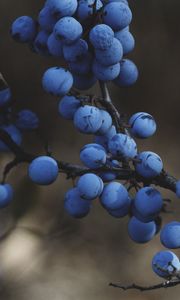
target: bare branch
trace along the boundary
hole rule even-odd
[[[159,284],[154,285],[150,286],[142,286],[135,284],[133,284],[125,286],[119,284],[111,283],[108,285],[110,286],[121,289],[125,291],[132,289],[141,291],[141,292],[145,291],[149,291],[163,288],[167,288],[174,287],[180,284],[180,279],[173,279],[171,280],[165,281]]]

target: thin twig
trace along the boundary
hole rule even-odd
[[[110,283],[109,286],[110,286],[124,290],[124,291],[132,289],[138,290],[142,292],[145,291],[149,291],[163,288],[167,288],[176,286],[180,284],[180,279],[173,279],[171,280],[165,281],[159,284],[154,285],[150,286],[142,286],[135,284],[133,284],[125,286],[118,284]]]

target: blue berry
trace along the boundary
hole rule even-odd
[[[87,52],[84,56],[78,59],[74,62],[69,62],[68,67],[69,65],[69,70],[74,74],[81,75],[85,75],[91,72],[92,62],[93,58],[91,53]]]
[[[163,204],[162,196],[161,195],[159,191],[151,187],[143,187],[145,188],[141,188],[136,194],[134,201],[134,206],[136,210],[142,218],[139,219],[144,222],[145,219],[147,223],[148,222],[149,222],[155,219],[155,218],[160,212],[162,208]]]
[[[80,132],[89,134],[94,133],[101,127],[102,121],[101,114],[99,109],[95,107],[87,105],[83,106],[85,107],[80,107],[76,112],[74,116],[74,124],[75,126]]]
[[[96,60],[101,64],[105,66],[108,66],[113,65],[117,63],[122,59],[123,53],[123,49],[121,43],[117,40],[119,39],[113,38],[113,41],[110,47],[109,46],[106,50],[102,50],[96,49],[95,52]]]
[[[90,30],[89,37],[90,41],[94,47],[94,48],[102,50],[106,50],[107,49],[112,45],[114,37],[114,33],[112,29],[108,26],[105,24],[99,24],[95,26]]]
[[[57,39],[59,39],[64,43],[69,45],[72,44],[80,38],[82,34],[83,30],[82,26],[81,25],[75,18],[71,17],[64,17],[58,21],[54,27],[54,33]]]
[[[134,140],[130,137],[124,134],[119,133],[115,135],[110,140],[108,144],[109,150],[113,155],[117,156],[121,156],[127,158],[134,158],[137,154],[137,146]]]
[[[104,185],[103,184],[103,180],[102,182],[101,178],[96,175],[91,173],[88,173],[80,177],[79,181],[78,179],[77,187],[81,197],[84,199],[88,200],[92,200],[100,196],[103,190]]]
[[[43,55],[48,56],[49,54],[48,46],[47,44],[49,36],[49,33],[43,30],[41,30],[37,35],[32,45],[31,44],[32,50],[41,55]]]
[[[159,276],[165,278],[169,278],[172,276],[177,274],[180,270],[180,262],[178,257],[173,252],[166,250],[162,251],[161,251],[155,254],[152,261],[152,268],[155,273]]]
[[[171,222],[167,224],[162,228],[160,235],[161,243],[167,248],[173,249],[180,248],[180,222]]]
[[[12,23],[11,30],[11,35],[16,41],[24,43],[27,43],[32,42],[36,34],[36,24],[34,20],[31,17],[27,16],[22,16],[18,18]]]
[[[129,197],[128,193],[126,189],[121,183],[116,182],[113,182],[109,183],[105,186],[102,194],[100,198],[100,199],[102,206],[108,210],[117,210],[126,207],[129,202]]]
[[[96,169],[102,167],[106,162],[106,150],[101,146],[97,144],[87,144],[81,149],[80,154],[80,158],[84,165],[92,169]]]
[[[53,68],[49,68],[44,74],[42,80],[42,84],[45,91],[56,96],[63,96],[69,92],[73,84],[73,78],[70,72],[67,70],[63,68],[57,67],[51,67]]]
[[[39,13],[38,18],[38,22],[42,30],[44,30],[48,32],[52,32],[55,25],[58,19],[53,15],[49,7],[48,6],[44,6],[46,7],[43,7],[41,11]]]
[[[106,5],[105,6],[103,12],[103,19],[104,23],[108,25],[115,31],[121,30],[122,29],[129,25],[132,19],[132,13],[129,7],[125,4],[121,2],[112,2]]]
[[[119,75],[114,81],[115,84],[121,87],[125,87],[133,85],[137,80],[138,78],[138,70],[136,66],[131,60],[127,59],[123,59],[120,63],[120,71]]]
[[[129,220],[128,227],[128,233],[131,239],[136,242],[139,243],[145,243],[149,241],[155,236],[156,230],[156,225],[154,221],[146,223],[142,222],[135,217],[134,216]]]
[[[28,174],[31,180],[35,183],[41,185],[48,185],[52,183],[57,179],[58,173],[59,171],[57,162],[52,158],[47,156],[40,156],[36,158],[30,163],[28,171]]]
[[[88,45],[86,41],[82,39],[79,39],[74,43],[70,45],[64,45],[63,48],[63,52],[65,60],[69,62],[76,62],[82,59],[87,54],[88,50]]]
[[[72,16],[75,12],[77,8],[78,2],[77,4],[77,0],[47,0],[46,3],[46,4],[52,12],[56,17],[61,18],[65,16]]]
[[[131,132],[135,137],[142,138],[147,138],[151,136],[155,133],[156,129],[156,123],[154,119],[150,114],[143,112],[138,112],[140,113],[136,113],[130,118],[129,123],[131,127]]]
[[[82,218],[86,216],[89,212],[91,207],[91,201],[85,200],[80,196],[78,188],[72,188],[66,193],[64,203],[64,207],[67,213],[71,216],[77,218]]]
[[[9,204],[12,200],[13,196],[13,190],[11,186],[12,185],[6,184],[0,184],[0,208],[3,208],[9,205]]]
[[[139,153],[136,159],[141,161],[137,162],[136,161],[135,168],[137,172],[137,173],[146,178],[152,178],[157,176],[160,175],[161,172],[163,168],[163,164],[161,159],[156,153],[149,151],[145,151],[140,153]]]
[[[112,120],[111,116],[108,112],[104,110],[100,110],[102,120],[102,124],[98,131],[97,132],[98,135],[102,135],[106,134],[111,127],[112,125]]]
[[[115,65],[105,66],[100,64],[95,60],[94,59],[93,67],[93,71],[95,75],[97,78],[98,79],[102,81],[110,81],[115,79],[119,75],[120,69],[120,65],[119,63],[113,64]]]
[[[73,120],[74,116],[74,115],[77,110],[81,105],[80,101],[74,96],[70,96],[66,95],[60,100],[59,104],[58,109],[60,115],[64,118],[69,120]]]
[[[128,215],[130,209],[131,203],[131,199],[129,196],[126,204],[126,205],[119,209],[112,210],[108,210],[108,213],[112,216],[116,218],[121,218],[127,215]]]
[[[126,55],[132,51],[134,49],[135,45],[135,41],[133,36],[129,31],[126,26],[126,28],[122,29],[123,30],[117,31],[115,33],[115,38],[119,40],[122,46],[123,50],[123,54]]]
[[[52,33],[48,38],[47,42],[47,46],[50,54],[55,57],[63,58],[63,43],[55,37],[54,33]]]
[[[30,110],[22,110],[18,113],[16,123],[17,128],[26,130],[30,130],[38,128],[39,124],[39,120],[36,114]]]

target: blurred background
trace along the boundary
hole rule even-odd
[[[27,166],[23,165],[13,170],[7,181],[13,184],[15,191],[15,198],[12,206],[0,212],[0,244],[0,299],[5,300],[43,300],[56,299],[69,300],[73,299],[84,300],[108,300],[112,299],[145,300],[178,299],[180,287],[143,293],[132,291],[125,292],[108,286],[108,282],[119,282],[123,284],[128,284],[134,282],[144,285],[149,285],[162,282],[151,270],[151,260],[155,252],[163,249],[158,236],[149,243],[144,245],[139,245],[132,242],[127,235],[127,217],[122,220],[111,218],[96,201],[89,216],[82,220],[74,220],[63,211],[63,202],[64,194],[72,184],[61,174],[55,184],[48,187],[37,187],[27,177]],[[134,18],[130,28],[136,39],[136,47],[134,51],[129,57],[137,64],[140,74],[138,82],[132,88],[120,89],[113,85],[109,86],[113,100],[119,110],[129,116],[133,113],[140,111],[147,111],[154,116],[158,124],[158,129],[156,135],[147,141],[138,142],[139,150],[150,150],[158,153],[163,158],[165,169],[175,176],[180,177],[180,163],[179,159],[180,145],[180,30],[179,22],[180,1],[176,0],[129,0],[133,12]],[[10,25],[15,18],[22,15],[30,15],[36,17],[44,1],[22,0],[0,0],[0,69],[11,87],[16,104],[14,110],[25,108],[33,109],[41,117],[40,135],[28,134],[24,137],[24,147],[34,153],[40,154],[44,153],[42,140],[46,137],[52,146],[53,154],[57,159],[73,162],[79,162],[79,149],[86,143],[90,142],[92,138],[79,134],[73,127],[71,123],[60,118],[57,111],[58,100],[44,93],[41,84],[41,78],[43,73],[48,67],[62,65],[59,60],[39,56],[31,52],[26,46],[14,42],[9,35]],[[171,192],[163,191],[163,195],[172,199],[173,214],[163,216],[164,223],[172,219],[179,221],[180,211],[179,201]],[[11,157],[1,153],[0,160],[0,168],[1,172]],[[97,94],[101,93],[97,86],[91,91]]]

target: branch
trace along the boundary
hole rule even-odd
[[[132,285],[125,286],[118,284],[110,283],[109,286],[113,286],[112,287],[121,289],[125,291],[128,290],[133,289],[138,290],[142,292],[145,291],[149,291],[164,288],[174,287],[180,284],[180,279],[175,279],[167,281],[166,281],[159,284],[154,285],[145,287],[146,286],[141,286],[136,284],[132,284]]]
[[[112,100],[111,100],[107,86],[105,82],[99,81],[99,83],[103,99],[103,102],[106,107],[111,114],[112,117],[115,122],[116,127],[117,131],[120,131],[122,126],[121,121],[120,123],[121,117],[118,111],[112,102]]]
[[[122,117],[119,112],[114,105],[109,94],[109,92],[107,86],[105,82],[99,81],[99,83],[103,99],[103,103],[111,115],[113,120],[114,120],[116,128],[118,132],[122,132],[129,136],[130,136],[130,134],[127,128],[125,128],[124,123],[124,121]]]
[[[177,179],[172,176],[164,171],[157,177],[147,181],[143,177],[139,176],[136,172],[128,167],[128,168],[123,167],[123,168],[112,167],[105,165],[97,169],[92,169],[82,166],[62,161],[56,160],[59,167],[59,172],[66,174],[68,179],[71,178],[75,178],[84,174],[91,172],[98,174],[102,172],[111,171],[116,173],[117,179],[122,180],[127,180],[131,181],[134,180],[142,183],[145,185],[149,185],[153,184],[170,190],[176,193],[176,185]],[[12,151],[16,158],[8,164],[5,168],[4,172],[3,181],[4,182],[9,172],[16,166],[21,163],[29,163],[38,156],[27,152],[26,152],[12,140],[10,136],[7,132],[0,128],[0,138],[8,147]]]

